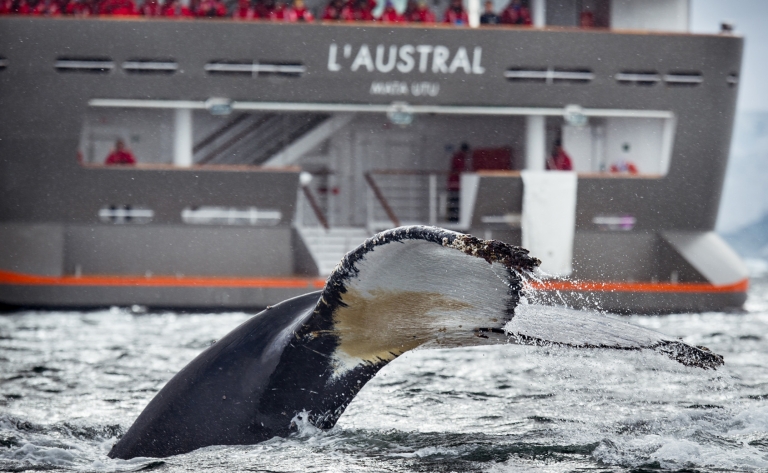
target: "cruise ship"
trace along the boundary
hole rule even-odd
[[[236,22],[230,19],[54,18],[0,16],[0,303],[6,307],[67,307],[140,306],[178,309],[238,310],[263,307],[320,288],[342,255],[379,230],[405,225],[433,225],[529,247],[548,275],[530,285],[556,303],[597,306],[612,312],[650,313],[739,309],[747,297],[747,271],[735,252],[713,232],[729,153],[744,39],[730,33],[690,34],[688,0],[531,0],[532,26],[477,26],[478,1],[469,0],[470,26],[430,24]],[[558,141],[572,161],[572,172],[545,170]],[[136,164],[109,165],[105,160],[120,140],[135,158]],[[584,11],[589,11],[595,27],[579,27]],[[447,2],[430,4],[439,15]]]

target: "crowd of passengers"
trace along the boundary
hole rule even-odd
[[[305,5],[303,0],[238,0],[238,4],[230,9],[220,0],[192,0],[188,6],[178,0],[146,0],[139,5],[133,0],[0,0],[0,15],[69,16],[133,16],[177,18],[219,18],[228,17],[238,20],[264,20],[288,22],[309,22],[315,20],[315,16]],[[362,21],[434,23],[438,20],[425,0],[409,0],[404,12],[398,12],[391,2],[387,0],[381,14],[376,17],[373,12],[377,5],[377,0],[331,0],[318,19],[325,21]],[[484,13],[480,17],[481,24],[531,25],[530,10],[519,0],[511,0],[505,9],[495,13],[493,2],[486,0]],[[442,22],[458,25],[468,25],[468,15],[461,0],[452,0],[442,18]]]

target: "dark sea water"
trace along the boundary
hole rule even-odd
[[[409,352],[388,366],[362,390],[332,431],[321,432],[307,425],[294,438],[276,438],[256,446],[212,447],[165,459],[110,460],[105,454],[165,382],[200,351],[253,314],[237,313],[218,314],[134,313],[126,309],[85,312],[21,312],[0,317],[0,470],[154,471],[479,471],[502,472],[531,471],[768,471],[768,265],[755,261],[750,296],[743,313],[707,313],[629,318],[634,323],[707,347],[725,356],[726,366],[714,372],[687,368],[655,353],[533,348],[513,345]]]

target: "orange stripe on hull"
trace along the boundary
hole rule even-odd
[[[169,276],[165,275],[145,277],[141,276],[100,275],[74,276],[42,276],[4,271],[0,271],[0,284],[39,286],[123,286],[146,287],[228,287],[251,288],[300,288],[319,289],[325,287],[325,280],[316,278],[221,277],[189,276]]]
[[[38,286],[124,286],[147,287],[229,287],[252,288],[303,288],[320,289],[325,286],[325,280],[317,278],[224,277],[186,276],[172,276],[162,275],[146,277],[142,276],[102,275],[70,276],[44,276],[19,273],[0,270],[0,284]],[[661,283],[641,282],[545,281],[528,283],[528,287],[535,290],[550,291],[607,292],[682,293],[714,293],[747,292],[749,280],[745,279],[736,283],[728,285],[715,285],[707,283]]]
[[[747,278],[735,283],[727,285],[715,285],[708,283],[675,283],[661,282],[657,283],[649,282],[601,282],[583,281],[579,282],[563,281],[546,281],[529,283],[529,287],[535,290],[550,291],[606,292],[664,293],[719,293],[746,292],[749,286]]]

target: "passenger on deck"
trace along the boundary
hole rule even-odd
[[[255,9],[256,9],[256,13],[259,18],[265,19],[269,19],[272,12],[275,8],[275,4],[274,0],[256,0]]]
[[[391,1],[387,0],[383,11],[378,20],[385,23],[399,23],[404,21],[403,17],[394,7]]]
[[[270,21],[287,22],[297,22],[298,20],[297,16],[295,12],[291,6],[286,5],[285,0],[277,0],[275,7],[270,14]]]
[[[105,165],[132,165],[136,164],[136,160],[132,153],[125,146],[123,140],[118,139],[115,144],[115,148],[109,155],[105,161]]]
[[[523,6],[520,0],[511,0],[507,7],[502,12],[500,16],[500,24],[517,25],[531,25],[532,21],[529,9]]]
[[[189,8],[182,4],[180,0],[167,0],[163,6],[162,14],[166,17],[177,18],[189,18],[193,17],[193,13]]]
[[[99,9],[99,15],[124,16],[134,16],[138,15],[138,11],[133,0],[106,0],[101,5]]]
[[[68,0],[64,5],[63,10],[66,15],[81,16],[89,16],[93,14],[94,10],[91,4],[86,0]]]
[[[460,149],[452,156],[451,163],[451,168],[448,176],[447,185],[448,196],[447,207],[448,220],[452,222],[458,222],[459,218],[460,200],[460,188],[461,174],[472,170],[472,166],[470,150],[469,144],[465,142],[460,145]]]
[[[372,11],[376,5],[376,1],[362,0],[352,0],[342,11],[341,17],[345,21],[375,21]]]
[[[404,14],[404,18],[406,22],[427,23],[433,23],[437,20],[434,14],[428,7],[426,0],[410,0]]]
[[[551,154],[546,163],[546,170],[552,170],[569,171],[573,170],[572,161],[569,155],[565,151],[562,146],[562,143],[560,139],[556,140]]]
[[[33,10],[31,15],[40,16],[61,16],[63,12],[59,4],[56,0],[40,0]]]
[[[235,9],[233,13],[233,18],[236,20],[251,20],[259,18],[255,8],[251,4],[250,0],[239,0],[238,5]]]
[[[158,1],[159,0],[145,0],[144,4],[139,9],[141,15],[145,17],[157,17],[162,15],[162,9]]]
[[[494,6],[493,1],[487,0],[484,5],[485,7],[484,13],[480,17],[480,23],[483,25],[495,25],[500,23],[500,17],[494,11]]]
[[[227,14],[227,9],[225,5],[219,0],[201,0],[197,7],[196,14],[197,17],[210,18],[216,18],[225,17]]]
[[[450,6],[445,12],[443,22],[448,23],[459,26],[468,26],[468,16],[463,6],[462,0],[451,0]]]
[[[325,9],[322,16],[322,20],[329,21],[336,21],[341,20],[341,15],[344,8],[344,4],[343,0],[331,0]]]
[[[60,6],[56,0],[39,0],[36,6],[32,10],[31,14],[35,16],[62,16],[62,11]]]
[[[294,0],[293,5],[293,10],[296,16],[296,21],[301,22],[310,22],[314,21],[314,16],[310,10],[306,8],[306,6],[303,0]]]
[[[594,16],[592,12],[588,10],[583,10],[580,14],[580,28],[594,28],[595,24],[594,20]]]
[[[630,174],[635,175],[639,173],[637,166],[633,162],[621,160],[617,162],[610,165],[610,173],[626,173]]]

